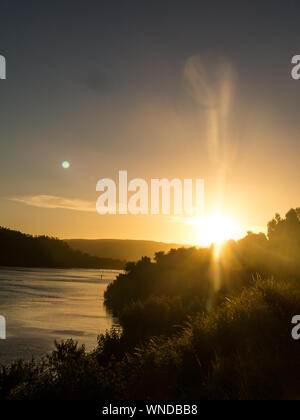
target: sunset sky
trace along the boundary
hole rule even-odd
[[[0,1],[0,53],[7,58],[7,81],[0,80],[0,225],[32,234],[46,234],[66,238],[112,238],[149,239],[170,242],[204,244],[205,240],[193,224],[180,218],[165,216],[101,216],[94,211],[97,198],[96,183],[101,178],[117,178],[119,170],[127,170],[129,178],[203,178],[205,182],[205,203],[207,214],[218,211],[232,219],[242,232],[249,230],[262,231],[276,212],[283,214],[300,204],[300,174],[299,167],[300,145],[300,82],[291,78],[291,58],[300,52],[299,23],[300,1],[152,1],[68,1]],[[62,169],[62,161],[70,161],[70,168]]]

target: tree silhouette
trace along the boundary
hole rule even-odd
[[[273,220],[268,223],[268,235],[271,250],[276,254],[279,260],[281,260],[282,264],[287,263],[291,269],[296,270],[300,267],[299,261],[300,253],[300,207],[289,211],[283,219],[278,213]]]
[[[74,250],[66,243],[56,238],[52,238],[45,236],[39,236],[35,237],[15,231],[0,227],[0,266],[44,267],[53,268],[97,268],[120,269],[124,268],[124,262],[116,259],[102,258],[91,256],[78,250]]]

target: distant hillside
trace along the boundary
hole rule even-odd
[[[36,237],[19,232],[0,227],[0,266],[36,267],[59,268],[92,268],[123,269],[125,263],[119,259],[103,258],[96,256],[91,256],[79,250],[74,250],[66,243],[58,239],[44,236],[40,236]]]
[[[133,261],[139,260],[141,257],[146,256],[152,258],[156,252],[162,251],[167,252],[173,248],[177,249],[183,247],[183,245],[143,240],[117,240],[105,239],[93,240],[76,239],[72,240],[65,240],[74,249],[89,253],[90,255],[101,256],[107,258],[118,258],[122,260]]]

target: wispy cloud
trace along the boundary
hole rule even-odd
[[[9,200],[16,202],[25,204],[31,206],[42,208],[53,209],[65,209],[77,211],[90,212],[96,212],[96,207],[95,203],[83,200],[66,198],[48,195],[35,195],[31,196],[22,196],[10,197]]]

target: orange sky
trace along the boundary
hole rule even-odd
[[[129,178],[142,178],[149,182],[153,178],[204,179],[206,216],[218,212],[233,220],[242,234],[248,230],[265,231],[267,223],[277,212],[284,214],[292,207],[299,207],[299,131],[300,83],[291,79],[291,59],[299,47],[295,33],[298,24],[297,3],[274,4],[272,8],[232,2],[220,6],[217,18],[213,2],[192,2],[189,8],[182,2],[173,2],[171,11],[166,2],[158,8],[153,4],[143,5],[134,2],[131,9],[124,2],[117,11],[113,4],[102,10],[97,2],[90,8],[83,8],[75,3],[71,11],[62,5],[47,5],[43,10],[32,5],[26,6],[27,19],[8,6],[4,12],[0,53],[7,57],[8,79],[0,81],[1,142],[0,167],[0,225],[30,233],[53,235],[62,238],[114,238],[147,239],[170,242],[203,244],[208,241],[194,225],[168,216],[101,216],[92,210],[99,195],[96,191],[96,182],[102,178],[117,179],[119,170],[127,170]],[[14,18],[18,23],[18,32],[14,31],[9,23]],[[70,168],[62,169],[62,161],[70,161]]]

